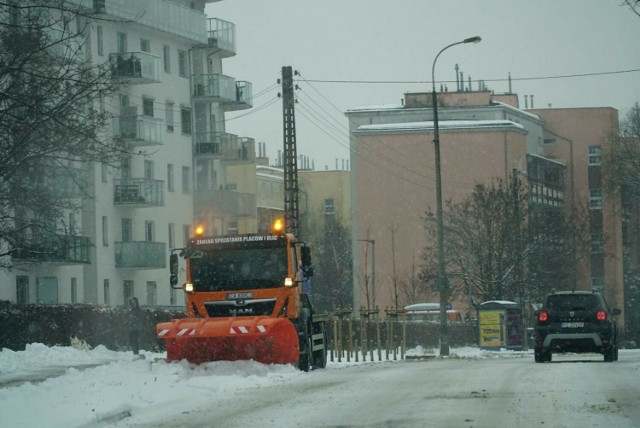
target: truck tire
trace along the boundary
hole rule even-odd
[[[322,334],[323,342],[323,348],[313,352],[313,368],[316,369],[326,368],[327,360],[327,341],[325,329],[324,324],[321,324],[320,330]]]
[[[313,358],[312,347],[312,340],[310,336],[304,332],[303,337],[306,344],[304,351],[301,346],[301,350],[298,367],[302,371],[307,372],[311,370]]]

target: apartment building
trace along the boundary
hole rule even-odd
[[[622,269],[623,242],[619,199],[603,190],[600,166],[602,149],[617,131],[617,111],[610,108],[582,109],[520,109],[517,96],[513,94],[498,95],[486,91],[438,93],[441,150],[443,200],[459,201],[471,194],[474,182],[486,182],[496,177],[506,178],[513,170],[528,182],[531,196],[530,211],[532,215],[562,215],[567,209],[581,205],[589,207],[591,241],[590,254],[578,254],[575,275],[575,289],[594,289],[604,291],[611,305],[622,308],[624,304]],[[422,217],[427,209],[435,210],[435,184],[433,140],[433,111],[430,93],[408,93],[400,105],[351,108],[346,113],[350,126],[352,160],[353,232],[354,274],[354,306],[360,306],[363,298],[361,283],[362,247],[358,240],[367,237],[376,241],[377,260],[376,303],[379,307],[391,306],[392,260],[395,259],[395,272],[406,273],[421,256],[425,243]],[[390,230],[393,225],[397,231],[392,251]]]
[[[195,223],[202,223],[213,233],[239,233],[256,230],[255,185],[255,149],[253,140],[225,133],[224,112],[250,108],[252,101],[252,84],[222,74],[222,60],[236,54],[235,24],[204,15],[204,6],[217,0],[143,0],[131,1],[105,0],[95,1],[77,0],[90,11],[100,15],[87,30],[86,59],[94,63],[109,62],[114,81],[118,84],[117,94],[100,105],[112,115],[112,127],[103,131],[130,147],[131,155],[123,157],[120,165],[91,164],[82,166],[94,198],[82,200],[82,211],[68,214],[74,226],[65,232],[74,243],[74,251],[36,265],[21,264],[19,269],[1,273],[4,286],[0,288],[0,299],[21,303],[85,303],[115,306],[126,304],[129,297],[136,296],[142,305],[182,306],[182,293],[169,287],[167,259],[172,249],[182,247],[191,234]]]

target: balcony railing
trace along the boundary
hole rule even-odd
[[[237,53],[236,48],[236,43],[235,24],[230,22],[215,18],[209,18],[207,21],[208,46],[216,49],[216,53],[223,58],[233,56]]]
[[[91,243],[89,237],[70,235],[34,235],[29,239],[25,240],[24,244],[12,252],[12,256],[18,259],[31,260],[48,263],[65,264],[72,264],[89,263],[89,251]]]
[[[166,248],[166,243],[142,241],[129,241],[127,242],[115,242],[115,262],[117,268],[165,268],[167,255]]]
[[[164,127],[164,120],[147,116],[135,115],[130,116],[117,116],[112,118],[113,134],[115,139],[126,141],[136,147],[156,145],[163,145]]]
[[[240,217],[251,217],[255,218],[257,214],[256,201],[256,195],[247,193],[242,193],[231,190],[203,190],[196,192],[195,197],[199,210],[211,210],[219,216],[227,218]]]
[[[219,74],[196,74],[192,76],[192,95],[194,99],[211,102],[223,103],[234,103],[237,97],[235,80],[231,77]]]
[[[124,205],[136,207],[151,207],[164,206],[164,181],[151,179],[139,178],[132,179],[118,179],[114,180],[114,205]]]
[[[245,81],[235,81],[236,88],[236,92],[235,101],[226,102],[221,106],[227,111],[232,111],[248,109],[252,107],[253,100],[252,89],[252,83]]]
[[[156,83],[160,82],[160,57],[146,52],[125,52],[123,53],[110,53],[109,58],[112,78],[124,83],[133,84],[137,84]]]
[[[94,12],[103,14],[144,25],[150,28],[189,39],[198,43],[207,44],[206,15],[201,12],[171,1],[163,0],[75,0]]]
[[[208,132],[206,133],[196,133],[196,156],[213,156],[223,161],[232,162],[251,162],[255,161],[255,143],[254,139],[245,137],[241,138],[233,134]]]
[[[239,145],[240,138],[236,135],[227,133],[207,132],[195,134],[196,144],[196,155],[213,155],[222,158],[228,155],[232,155]]]

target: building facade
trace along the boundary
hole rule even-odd
[[[575,289],[595,289],[604,291],[612,306],[623,308],[621,219],[618,200],[612,195],[605,195],[596,167],[603,147],[617,131],[617,112],[613,109],[551,109],[521,110],[515,94],[496,95],[486,91],[438,93],[438,108],[440,129],[443,200],[459,201],[470,195],[475,182],[485,183],[495,178],[505,178],[514,172],[528,182],[531,198],[529,209],[539,215],[561,215],[582,204],[589,208],[591,243],[603,242],[601,246],[594,244],[584,254],[576,254]],[[352,108],[347,111],[351,136],[352,194],[356,195],[353,210],[353,252],[361,257],[354,257],[354,306],[374,304],[383,307],[394,305],[393,284],[401,277],[407,278],[414,264],[420,260],[425,243],[424,214],[429,208],[435,211],[435,185],[433,137],[433,109],[430,93],[406,94],[401,105]],[[377,261],[376,302],[366,302],[362,290],[362,242],[364,238],[376,240]]]
[[[112,115],[111,128],[103,131],[129,148],[119,165],[93,164],[80,166],[88,178],[90,198],[83,199],[81,211],[68,214],[74,226],[63,231],[72,240],[86,242],[83,251],[37,264],[20,264],[17,268],[2,273],[1,299],[21,303],[86,303],[110,306],[126,305],[129,297],[137,297],[142,305],[183,307],[182,293],[168,287],[168,256],[173,249],[182,247],[192,233],[194,223],[204,223],[213,233],[233,233],[256,230],[256,211],[255,146],[253,140],[225,133],[224,114],[229,111],[251,108],[252,90],[250,82],[238,81],[222,73],[222,60],[236,54],[235,24],[204,15],[205,4],[216,1],[159,0],[117,1],[78,1],[98,17],[87,29],[85,59],[95,64],[108,63],[117,89],[115,97],[101,102],[100,108]]]

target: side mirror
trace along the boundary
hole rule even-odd
[[[172,254],[171,253],[169,262],[170,274],[170,285],[173,286],[177,285],[178,281],[178,272],[179,268],[178,255],[176,254]]]
[[[311,255],[311,248],[305,245],[301,247],[301,261],[302,265],[301,267],[305,275],[309,277],[313,276],[312,260]]]

